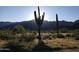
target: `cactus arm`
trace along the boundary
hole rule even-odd
[[[40,20],[40,9],[38,5],[38,17]]]
[[[34,17],[36,21],[37,19],[36,10],[35,12],[34,10]]]
[[[58,23],[58,14],[56,14],[56,20]]]
[[[44,20],[45,12],[43,12],[42,18],[42,22]]]

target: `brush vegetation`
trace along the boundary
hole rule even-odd
[[[22,26],[20,24],[18,28],[18,24],[15,28],[14,26],[14,29],[10,30],[7,30],[3,31],[5,30],[0,30],[0,49],[3,49],[1,48],[5,49],[6,48],[10,50],[11,51],[32,51],[32,50],[38,43],[38,37],[37,39],[38,35],[37,31],[29,31],[31,30],[27,31],[27,29],[26,29]],[[66,33],[62,33],[62,30],[60,33],[58,38],[56,32],[57,31],[49,32],[50,31],[41,32],[41,39],[44,43],[45,45],[51,48],[55,48],[68,49],[72,49],[70,50],[75,49],[79,49],[79,33],[78,32],[79,30],[78,29],[76,30],[72,30],[67,33],[66,31]],[[16,27],[16,31],[15,29]]]

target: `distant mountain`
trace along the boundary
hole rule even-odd
[[[79,28],[79,20],[76,20],[73,24],[73,25],[72,29],[76,29]]]
[[[23,26],[27,29],[33,30],[37,30],[38,27],[37,26],[34,20],[30,20],[32,21],[28,21],[16,22],[0,22],[0,29],[10,29],[14,28],[17,24],[19,24]],[[60,21],[59,22],[59,28],[62,29],[62,28],[67,29],[79,29],[79,20],[78,20],[74,22]],[[56,28],[56,22],[54,21],[44,21],[44,22],[41,27],[42,30],[55,30]]]

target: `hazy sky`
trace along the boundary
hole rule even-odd
[[[36,10],[37,12],[37,6],[0,6],[0,21],[8,21],[13,22],[18,21],[18,22],[22,21],[26,21],[34,19],[34,11]],[[74,21],[78,19],[79,19],[79,7],[77,6],[42,6],[40,7],[41,11],[41,15],[43,11],[44,13],[45,11],[45,20],[54,21],[55,21],[56,16],[56,12],[58,14],[59,18],[59,20]]]

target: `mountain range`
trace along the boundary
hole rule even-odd
[[[0,22],[0,29],[12,29],[13,28],[18,24],[22,25],[24,28],[32,30],[37,30],[38,28],[34,20],[30,20],[32,21],[28,21],[16,22]],[[75,29],[79,29],[79,20],[73,21],[75,22],[70,22],[66,21],[62,20],[64,21],[59,21],[59,28],[62,29],[67,29],[71,30]],[[56,21],[44,21],[41,27],[42,30],[55,30],[56,28]]]

